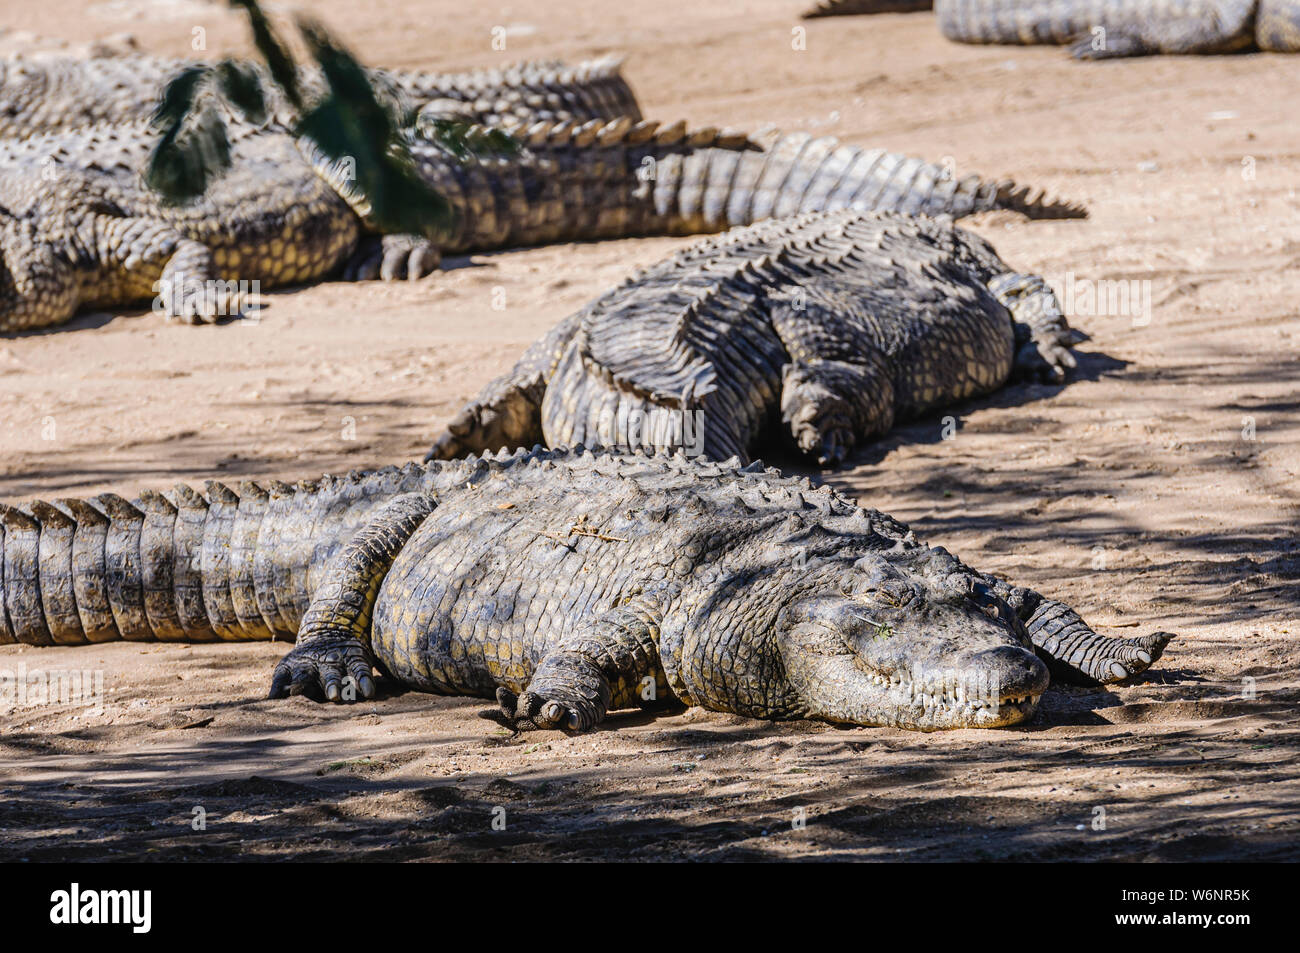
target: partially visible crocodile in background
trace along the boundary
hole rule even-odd
[[[932,10],[935,0],[819,0],[818,4],[801,14],[802,18],[807,19],[836,16],[918,12]]]
[[[379,236],[368,220],[369,207],[346,173],[278,126],[231,125],[233,166],[200,200],[183,206],[166,205],[142,183],[141,173],[157,135],[145,124],[103,125],[0,143],[0,331],[24,330],[63,322],[82,306],[106,307],[150,299],[165,281],[175,290],[160,301],[169,315],[197,322],[238,310],[238,300],[209,292],[207,282],[259,281],[261,289],[322,279],[349,264],[345,277],[419,278],[437,268],[440,255],[544,243],[655,234],[692,234],[820,208],[895,209],[911,213],[963,215],[989,209],[1011,209],[1035,218],[1078,217],[1087,214],[1078,206],[1049,200],[1009,181],[990,182],[878,149],[869,150],[799,133],[780,137],[761,150],[741,134],[622,119],[536,124],[514,128],[525,146],[519,155],[464,158],[422,134],[418,125],[404,133],[419,174],[450,202],[457,219],[450,235]]]
[[[1071,54],[1083,60],[1155,54],[1213,54],[1255,49],[1278,52],[1300,52],[1300,0],[935,0],[934,6],[944,37],[966,43],[1045,44],[1069,45]]]
[[[630,118],[635,121],[642,118],[637,100],[621,71],[619,58],[606,57],[569,66],[557,61],[528,61],[497,69],[447,73],[392,69],[367,70],[377,88],[392,93],[400,105],[430,118],[448,116],[479,124],[518,124],[523,122]],[[191,61],[131,54],[86,58],[63,55],[29,55],[0,58],[0,137],[9,138],[109,124],[129,124],[150,118],[164,86],[182,70],[201,64]],[[285,109],[265,67],[249,62],[260,77],[262,88],[272,94],[268,109],[274,116]],[[303,70],[303,80],[309,91],[320,86],[317,72]]]
[[[443,694],[496,697],[512,726],[590,729],[610,710],[671,700],[757,718],[805,718],[926,730],[1013,725],[1032,717],[1051,676],[1090,683],[1128,679],[1159,658],[1171,634],[1118,639],[1101,636],[1063,603],[971,569],[945,551],[918,543],[903,524],[821,487],[756,465],[704,463],[676,456],[537,449],[527,452],[282,484],[208,485],[205,496],[182,484],[169,494],[146,492],[131,503],[117,495],[0,508],[3,558],[0,641],[54,646],[117,640],[206,641],[298,636],[296,646],[275,669],[270,695],[350,701],[375,695],[372,666],[409,688]]]
[[[759,443],[783,439],[827,465],[840,462],[853,447],[902,419],[999,388],[1014,374],[1059,381],[1076,362],[1069,349],[1072,336],[1053,293],[1040,277],[1013,272],[984,239],[944,222],[889,213],[839,211],[764,222],[690,246],[635,274],[539,339],[506,375],[493,382],[450,423],[429,454],[431,459],[544,443],[683,448],[716,459],[749,456]]]

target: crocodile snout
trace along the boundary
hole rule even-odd
[[[1004,645],[978,652],[972,658],[974,668],[986,678],[991,694],[996,694],[998,700],[1015,702],[1040,696],[1049,686],[1050,676],[1047,666],[1030,651],[1016,646]]]

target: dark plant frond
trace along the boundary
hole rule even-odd
[[[237,109],[250,123],[259,124],[265,121],[267,113],[266,97],[263,91],[261,81],[256,70],[251,64],[225,58],[215,69],[215,77],[217,85],[224,99]]]
[[[168,82],[161,93],[158,103],[151,117],[151,123],[165,134],[169,131],[178,129],[191,112],[202,85],[210,73],[210,67],[199,65],[184,68]]]
[[[150,156],[145,175],[145,183],[159,194],[165,204],[184,204],[202,195],[212,179],[224,172],[231,165],[231,148],[224,121],[215,107],[208,103],[195,117],[185,118],[163,134]]]
[[[317,21],[300,17],[296,24],[314,61],[319,65],[324,92],[317,101],[305,102],[298,67],[255,0],[230,0],[231,6],[246,10],[256,45],[293,111],[292,132],[310,141],[331,166],[351,170],[346,185],[365,199],[371,223],[382,231],[434,235],[453,223],[453,212],[447,201],[422,178],[401,130],[411,121],[395,88],[380,84]],[[248,120],[259,124],[268,116],[267,93],[255,67],[228,59],[213,67],[191,67],[169,82],[155,116],[162,135],[149,160],[145,181],[169,203],[186,202],[198,196],[231,164],[231,148],[222,113],[213,103],[221,99]],[[466,128],[445,131],[457,154],[467,156],[518,148],[509,135]]]
[[[255,0],[230,0],[231,7],[244,9],[248,16],[255,44],[268,66],[272,77],[295,109],[303,108],[303,100],[297,68],[289,51],[276,34],[269,20]]]
[[[518,155],[523,145],[514,137],[503,130],[451,119],[422,120],[417,129],[421,137],[448,150],[461,161],[475,158]]]
[[[451,225],[451,209],[447,202],[420,177],[405,145],[399,129],[400,118],[392,105],[382,104],[366,71],[353,56],[333,40],[320,23],[304,18],[298,24],[310,51],[320,67],[328,93],[299,119],[294,131],[310,139],[318,149],[336,163],[348,162],[355,172],[354,188],[367,198],[372,222],[383,231],[431,234]]]

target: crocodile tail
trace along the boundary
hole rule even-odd
[[[656,194],[656,206],[674,209],[678,217],[673,231],[688,233],[745,225],[770,217],[786,217],[806,212],[848,209],[959,217],[986,210],[1007,209],[1034,218],[1086,217],[1086,210],[1077,205],[1054,201],[1007,181],[992,183],[976,175],[957,176],[950,165],[938,165],[887,151],[842,144],[833,137],[815,137],[805,132],[781,135],[763,150],[737,153],[708,150],[680,156],[680,170],[669,170],[656,185],[667,194]]]
[[[996,191],[989,208],[1002,209],[1021,213],[1029,218],[1039,220],[1088,218],[1087,208],[1081,204],[1051,197],[1043,190],[1035,190],[1030,187],[1019,186],[1015,183],[1005,179],[996,186]]]
[[[743,133],[713,128],[689,130],[683,121],[669,126],[624,117],[610,122],[538,122],[512,130],[520,149],[517,155],[456,156],[437,140],[417,131],[406,138],[422,179],[447,200],[455,214],[451,230],[436,237],[444,254],[566,241],[586,241],[655,234],[702,234],[804,212],[845,209],[958,216],[1005,207],[1033,217],[1082,216],[1083,210],[1030,195],[1008,182],[990,183],[976,176],[957,177],[948,168],[880,150],[844,145],[833,138],[798,133],[779,136],[765,148]],[[312,162],[363,218],[370,208],[351,182],[332,174],[327,161],[307,147]]]
[[[362,525],[370,510],[398,493],[420,489],[426,469],[413,464],[295,484],[245,482],[235,489],[210,480],[203,494],[182,483],[166,494],[147,490],[131,501],[109,492],[90,499],[39,500],[21,507],[0,504],[0,644],[71,645],[125,640],[202,642],[293,638],[319,576],[332,553]]]
[[[1260,0],[1256,10],[1254,33],[1255,42],[1261,50],[1272,52],[1300,52],[1300,5],[1293,0]]]
[[[822,0],[818,4],[802,13],[801,18],[808,19],[837,16],[916,12],[930,10],[934,5],[934,0]]]
[[[1054,3],[1050,0],[934,0],[934,9],[942,35],[951,41],[975,44],[1066,44],[1089,32],[1094,20],[1106,12],[1105,2],[1099,11],[1086,5]]]
[[[498,125],[528,121],[587,121],[593,119],[612,120],[623,116],[639,122],[642,114],[635,95],[621,71],[622,59],[613,55],[569,65],[554,61],[528,61],[497,69],[487,69],[457,74],[397,72],[386,74],[386,79],[415,105],[431,104],[420,111],[427,118],[438,118],[442,103],[457,102],[473,108],[456,114],[460,117]]]
[[[422,179],[446,199],[456,213],[451,231],[437,237],[444,254],[564,241],[598,240],[678,231],[679,212],[660,198],[676,192],[681,156],[715,152],[738,152],[756,148],[744,135],[710,128],[690,131],[680,122],[670,126],[623,117],[612,121],[592,120],[585,123],[541,121],[511,129],[520,151],[513,156],[453,156],[436,140],[417,132],[407,140]],[[337,182],[343,196],[364,216],[368,209]],[[665,177],[673,182],[665,189]]]

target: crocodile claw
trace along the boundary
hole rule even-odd
[[[363,242],[344,268],[343,279],[349,281],[369,281],[379,278],[386,281],[406,279],[417,280],[438,270],[441,262],[440,251],[436,245],[421,236],[395,234]]]
[[[363,645],[356,639],[317,637],[301,641],[278,663],[274,672],[268,698],[277,699],[302,694],[313,700],[349,703],[374,697],[376,689],[372,676],[373,667]]]
[[[1069,370],[1077,367],[1077,361],[1067,341],[1053,340],[1031,339],[1020,348],[1015,357],[1015,369],[1017,378],[1044,383],[1060,383],[1064,381]]]
[[[482,712],[482,717],[492,720],[516,732],[532,730],[559,729],[579,730],[578,716],[561,703],[553,700],[549,701],[534,693],[526,691],[518,695],[503,686],[495,691],[499,709]]]
[[[1164,649],[1176,635],[1162,631],[1138,638],[1118,641],[1112,652],[1113,657],[1104,664],[1109,675],[1100,675],[1097,680],[1105,685],[1130,678],[1141,673],[1162,656]]]

